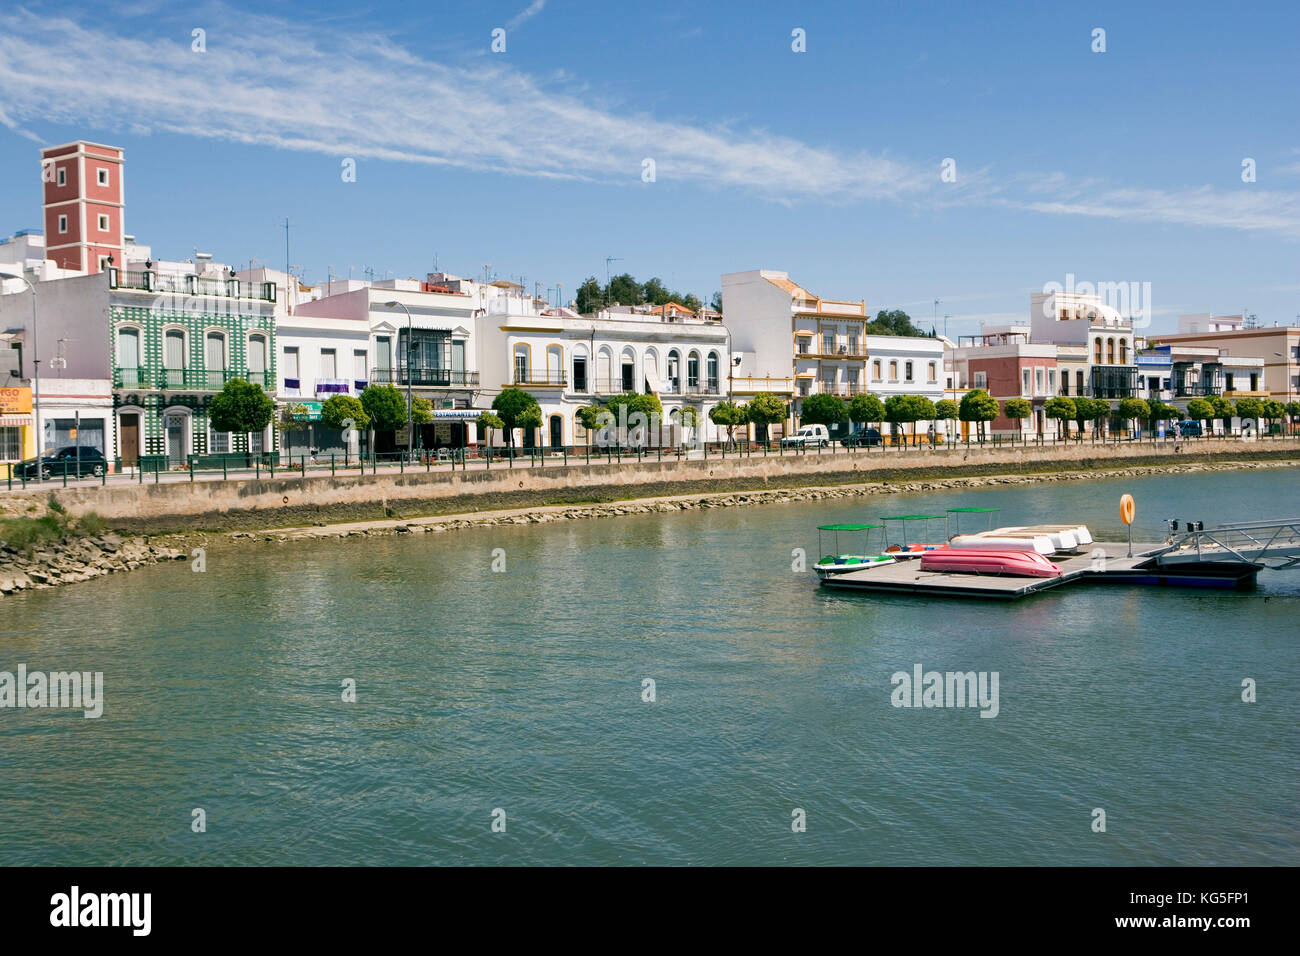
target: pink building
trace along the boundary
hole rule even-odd
[[[1059,394],[1057,355],[1057,346],[1015,342],[1006,344],[982,346],[955,350],[954,361],[961,368],[964,388],[983,388],[1003,405],[1009,399],[1021,397],[1033,405],[1034,417],[1023,420],[1012,420],[1001,415],[990,424],[993,433],[1031,433],[1055,434],[1056,422],[1046,418],[1043,407],[1047,399]]]
[[[62,268],[94,273],[104,270],[109,256],[123,266],[124,157],[122,149],[83,141],[42,149],[43,212],[47,255]]]

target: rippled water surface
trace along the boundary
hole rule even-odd
[[[1216,522],[1300,516],[1300,482],[1291,470],[763,506],[427,535],[213,549],[201,575],[182,562],[4,600],[0,607],[0,669],[104,671],[106,711],[97,721],[66,711],[0,709],[0,862],[27,864],[749,863],[1188,864],[1300,863],[1296,797],[1300,774],[1300,571],[1264,574],[1255,593],[1218,593],[1118,586],[1072,586],[1012,604],[829,593],[791,569],[791,549],[817,550],[816,524],[967,505],[1002,507],[1002,523],[1081,520],[1100,538],[1121,538],[1117,498],[1127,490],[1138,499],[1138,539],[1159,540],[1165,516]],[[925,669],[999,672],[1000,714],[987,720],[974,709],[895,709],[890,675],[920,663]],[[1241,702],[1242,679],[1258,680],[1258,703]],[[340,701],[343,679],[356,679],[358,702]],[[191,833],[191,811],[206,810],[207,833]],[[1107,833],[1091,832],[1093,808],[1106,810]],[[807,833],[791,832],[793,809],[807,811]],[[643,678],[656,681],[657,702],[641,700]],[[505,810],[506,833],[491,832],[493,809]],[[505,550],[506,572],[490,571],[495,548]]]

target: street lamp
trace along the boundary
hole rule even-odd
[[[408,409],[408,455],[414,448],[414,423],[412,389],[412,375],[411,358],[414,351],[412,318],[408,308],[401,302],[393,300],[384,303],[384,307],[389,309],[400,307],[406,314],[408,321],[407,364],[406,370]]]
[[[37,446],[37,483],[43,482],[43,468],[41,464],[42,452],[42,426],[40,414],[39,371],[39,355],[37,339],[37,324],[36,291],[33,285],[22,275],[7,273],[0,273],[0,280],[15,280],[23,282],[31,292],[32,298],[32,347],[33,377],[34,418]]]

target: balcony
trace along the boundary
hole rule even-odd
[[[410,367],[409,384],[415,387],[478,387],[480,378],[479,372],[456,369],[425,367]],[[405,386],[408,384],[407,368],[376,368],[371,370],[369,384]]]
[[[141,368],[115,368],[113,375],[114,387],[124,389],[148,389],[220,391],[228,380],[239,379],[267,388],[270,381],[269,372],[251,373],[237,370],[171,369],[152,370]]]
[[[202,277],[192,274],[160,274],[154,271],[132,271],[109,267],[108,272],[110,289],[133,290],[194,296],[214,296],[270,302],[276,302],[276,288],[273,282],[244,282],[235,278]]]
[[[513,385],[521,386],[565,387],[568,378],[563,371],[547,371],[528,369],[516,369],[513,378]]]
[[[823,382],[819,383],[818,394],[825,394],[848,398],[867,392],[867,388],[861,384],[853,383],[829,383]]]

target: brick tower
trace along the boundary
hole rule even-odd
[[[124,162],[122,149],[83,141],[42,149],[43,214],[47,256],[61,267],[92,273],[102,271],[110,255],[118,266],[123,266]]]

